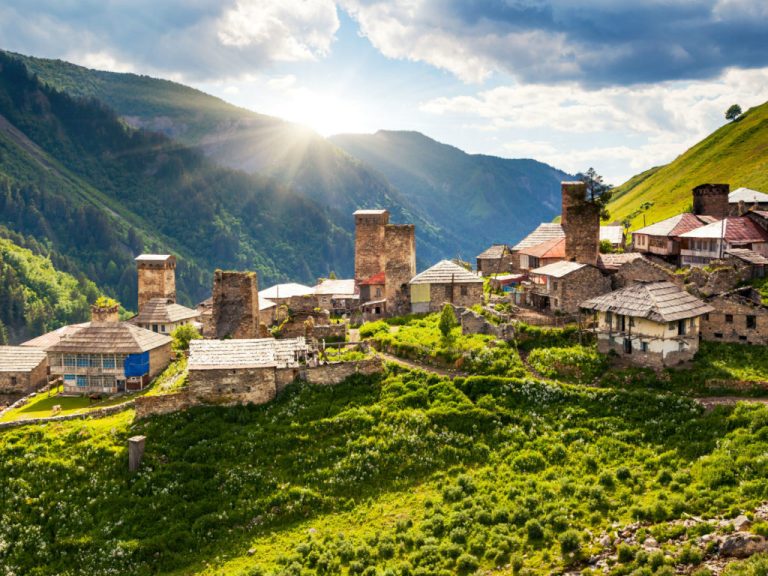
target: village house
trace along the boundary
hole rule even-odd
[[[712,307],[670,282],[653,282],[649,283],[635,283],[619,290],[592,298],[581,303],[581,308],[586,311],[596,312],[597,318],[596,328],[598,349],[602,353],[613,352],[635,364],[657,368],[674,365],[692,359],[698,349],[700,318],[713,311]]]
[[[560,238],[554,238],[531,247],[521,249],[519,253],[520,270],[524,271],[533,269],[564,260],[565,258],[565,237]]]
[[[601,254],[598,259],[598,266],[604,273],[609,275],[612,291],[637,282],[648,282],[669,281],[674,283],[676,279],[673,271],[655,262],[649,260],[639,253],[628,252],[615,254]]]
[[[304,337],[277,340],[273,338],[229,340],[194,340],[190,342],[188,387],[189,393],[204,402],[242,404],[248,403],[261,404],[272,400],[278,392],[297,377],[299,367],[307,363],[308,349]]]
[[[469,307],[483,302],[483,279],[474,273],[459,265],[449,260],[443,260],[413,278],[410,283],[411,313],[418,313],[434,312],[441,310],[445,302],[456,306]]]
[[[704,340],[747,344],[768,345],[768,308],[764,306],[759,293],[751,287],[742,287],[731,291],[710,297],[705,300],[714,309],[703,316],[701,323],[701,335]]]
[[[616,251],[624,249],[625,241],[624,227],[620,224],[612,224],[610,225],[606,225],[600,226],[600,242],[609,244],[612,250]]]
[[[765,277],[766,269],[766,265],[768,265],[768,258],[763,255],[746,248],[733,248],[725,251],[726,259],[733,259],[738,261],[749,268],[750,272],[749,277],[743,279],[756,279]]]
[[[387,301],[385,297],[385,289],[386,277],[385,272],[380,272],[359,283],[361,305],[359,305],[364,321],[374,321],[387,315],[386,307]]]
[[[486,276],[494,274],[500,274],[511,271],[514,260],[512,250],[507,244],[494,244],[476,257],[476,261],[477,273],[482,276]]]
[[[714,260],[723,258],[727,252],[737,248],[744,248],[763,255],[768,255],[768,233],[751,219],[745,216],[739,217],[728,217],[685,233],[680,235],[680,249],[681,265],[686,266],[705,266]]]
[[[314,291],[318,307],[329,312],[333,315],[339,316],[352,313],[359,308],[360,298],[359,290],[356,285],[354,279],[324,279],[314,287]]]
[[[601,294],[610,290],[610,280],[596,266],[570,261],[561,261],[532,270],[529,275],[531,283],[529,293],[529,305],[542,310],[570,314],[578,312],[580,302],[595,295]]]
[[[743,187],[741,187],[728,194],[729,211],[729,215],[734,216],[738,216],[743,215],[746,210],[759,210],[763,211],[768,210],[768,194],[758,191]]]
[[[564,238],[564,233],[562,227],[559,223],[541,223],[528,235],[512,247],[512,259],[513,271],[521,271],[521,259],[520,254],[522,250],[534,247],[551,240]]]
[[[715,221],[714,217],[697,215],[690,213],[682,213],[634,231],[632,235],[632,249],[636,252],[655,255],[677,264],[680,256],[681,235],[709,224]]]
[[[144,329],[128,322],[119,322],[118,317],[118,306],[109,307],[92,307],[92,322],[63,327],[26,342],[22,345],[46,351],[51,376],[61,378],[65,394],[108,393],[141,390],[168,365],[172,356],[170,336]]]
[[[277,284],[263,290],[259,291],[258,295],[260,300],[265,299],[269,300],[278,306],[286,304],[292,297],[299,296],[313,296],[315,292],[315,288],[297,283],[284,283]]]
[[[48,366],[46,353],[38,349],[20,346],[0,346],[0,405],[9,404],[18,399],[39,389],[48,383]]]
[[[170,303],[163,298],[153,298],[145,303],[138,314],[127,321],[145,329],[164,334],[171,334],[177,327],[188,324],[192,324],[199,328],[200,324],[200,312],[175,303]]]

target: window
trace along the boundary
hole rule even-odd
[[[756,316],[752,315],[747,315],[746,318],[746,327],[749,329],[756,329]]]
[[[681,352],[685,351],[686,346],[684,342],[680,341],[678,344],[678,351]]]
[[[163,325],[160,325],[160,330],[161,332],[165,332],[166,331],[166,327],[163,323]]]
[[[89,356],[85,354],[78,354],[77,357],[77,364],[76,362],[77,367],[88,367],[90,362]]]
[[[158,325],[156,324],[152,324],[152,331],[157,332],[158,332]]]
[[[705,313],[704,315],[704,319],[705,321],[709,321],[709,313]]]
[[[553,281],[552,288],[553,290],[557,290],[558,288],[558,281],[554,280]]]
[[[468,294],[468,287],[464,285],[462,285],[460,289],[460,292],[462,296],[467,296]]]
[[[678,335],[680,336],[684,336],[687,332],[685,320],[681,320],[677,322],[677,327]]]
[[[377,287],[375,291],[375,296],[377,297],[381,297],[382,293],[382,289],[379,287]]]
[[[642,343],[641,341],[641,351],[645,353],[647,353],[649,349],[648,342],[643,341]]]
[[[11,384],[12,386],[16,386],[18,382],[18,378],[15,376],[11,376]]]
[[[612,312],[611,313],[610,311],[605,313],[605,322],[608,326],[610,330],[612,327],[612,323],[613,319]]]
[[[108,369],[114,369],[115,367],[115,362],[114,357],[110,356],[104,356],[102,362],[103,368]]]
[[[728,323],[733,323],[733,321],[734,319],[732,314],[726,314],[725,317],[725,322]]]
[[[629,338],[625,338],[624,341],[624,351],[627,355],[632,353],[632,340]]]
[[[675,322],[669,322],[668,328],[670,329],[668,330],[676,330],[677,328],[677,323]]]
[[[83,375],[77,375],[76,378],[76,383],[78,387],[86,387],[87,385],[87,376]]]
[[[714,337],[720,339],[724,338],[723,337],[723,334],[721,333],[714,333]]]

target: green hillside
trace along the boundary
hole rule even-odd
[[[692,202],[691,191],[696,185],[704,183],[729,183],[732,190],[743,186],[768,192],[768,103],[749,109],[738,121],[725,125],[681,155],[668,165],[652,169],[633,178],[616,189],[609,207],[612,219],[631,219],[632,228],[643,227],[643,216],[647,225],[687,210]]]
[[[140,251],[170,251],[181,257],[177,272],[179,298],[186,304],[194,304],[209,293],[212,272],[216,267],[257,270],[263,283],[291,278],[308,282],[333,270],[341,274],[352,273],[352,236],[335,224],[339,215],[297,195],[275,181],[220,167],[200,154],[161,135],[130,128],[109,109],[96,100],[74,99],[31,78],[23,64],[0,52],[0,224],[45,246],[59,269],[92,279],[98,286],[121,301],[128,308],[135,308],[136,282],[134,258]]]

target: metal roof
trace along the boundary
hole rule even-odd
[[[768,194],[744,187],[740,187],[729,194],[728,199],[729,203],[736,204],[742,201],[746,204],[761,203],[768,203]]]
[[[252,339],[211,340],[194,340],[190,342],[189,370],[200,370],[275,367],[294,367],[299,365],[299,357],[307,352],[307,346],[304,337],[277,340],[272,338]]]
[[[380,272],[373,275],[363,280],[359,283],[361,286],[366,285],[384,285],[386,281],[386,276],[385,272]]]
[[[442,260],[430,268],[424,271],[412,278],[409,284],[449,284],[453,283],[457,284],[466,283],[482,283],[483,279],[465,268],[449,260]]]
[[[558,223],[541,223],[537,228],[512,248],[513,251],[519,251],[525,248],[531,247],[553,238],[563,238],[565,235],[561,225]]]
[[[564,259],[565,257],[565,237],[561,238],[554,238],[541,243],[537,245],[520,250],[520,253],[530,256],[547,259],[557,258]]]
[[[589,265],[570,261],[559,261],[530,271],[531,274],[534,274],[560,278],[568,275]]]
[[[164,298],[152,298],[145,303],[138,314],[129,320],[132,324],[172,323],[195,318],[200,317],[200,312],[175,303],[170,303]]]
[[[713,223],[680,235],[681,238],[725,239],[726,242],[733,243],[768,242],[768,233],[748,217],[730,217]]]
[[[262,290],[258,292],[259,298],[276,299],[289,298],[295,296],[302,296],[314,294],[314,288],[296,283],[281,283]]]
[[[36,348],[20,346],[0,346],[0,372],[28,372],[36,368],[46,360],[46,354],[43,350]]]
[[[700,215],[695,215],[691,213],[682,213],[634,231],[634,234],[642,234],[652,236],[657,236],[676,237],[704,226],[715,221],[713,218]]]
[[[622,244],[624,240],[624,228],[620,225],[607,225],[605,226],[600,226],[599,233],[599,237],[600,241],[607,240],[612,244]]]
[[[733,256],[739,259],[754,265],[763,265],[768,264],[768,258],[752,250],[744,248],[733,248],[725,251],[725,254]]]
[[[622,289],[589,299],[579,304],[582,309],[614,313],[629,316],[644,318],[657,322],[670,322],[699,316],[714,310],[714,308],[670,282],[635,283]]]
[[[174,256],[169,254],[141,254],[135,258],[135,261],[140,262],[153,261],[160,262],[164,262],[174,258]]]
[[[361,209],[354,212],[353,215],[381,215],[387,213],[388,211],[384,209]]]

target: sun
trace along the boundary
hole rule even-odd
[[[296,89],[286,95],[281,116],[288,120],[304,125],[314,130],[323,136],[327,136],[343,133],[357,133],[366,131],[366,116],[358,103],[340,93],[324,91],[320,92],[307,89]]]

